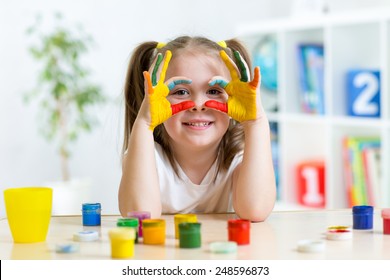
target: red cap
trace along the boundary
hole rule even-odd
[[[388,209],[383,209],[381,212],[381,214],[382,218],[386,219],[390,219],[390,208],[386,208]]]
[[[237,228],[250,228],[250,221],[248,220],[240,219],[237,219],[233,220],[228,220],[228,227]]]

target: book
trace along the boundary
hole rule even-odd
[[[324,48],[322,44],[300,44],[298,47],[298,60],[299,74],[301,97],[301,107],[303,112],[307,113],[324,114]]]
[[[277,200],[281,199],[280,198],[279,174],[279,148],[278,123],[274,122],[270,122],[271,142],[271,149],[273,164],[275,176],[275,180],[277,191]]]
[[[367,186],[368,200],[369,204],[375,206],[381,206],[381,192],[380,188],[381,182],[381,171],[380,167],[381,157],[380,148],[372,148],[370,149],[366,149],[362,151],[365,180],[366,188]]]
[[[374,159],[363,156],[371,151],[380,150],[380,139],[375,137],[348,137],[343,140],[344,165],[345,175],[345,182],[349,202],[349,206],[362,205],[368,205],[372,203],[375,203],[374,192],[378,192],[379,187],[373,187],[377,183],[374,181],[377,175],[375,169],[379,167],[378,163],[373,163]],[[370,179],[367,177],[371,175]]]
[[[348,137],[343,138],[342,146],[343,146],[342,150],[343,154],[344,172],[344,181],[346,189],[349,207],[352,207],[353,205],[357,205],[357,202],[353,194],[353,174],[351,162],[352,162],[352,153],[349,148],[348,143]]]

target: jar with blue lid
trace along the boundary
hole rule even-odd
[[[86,226],[100,226],[101,224],[101,204],[99,203],[85,203],[83,204],[82,205],[82,213],[83,225]]]
[[[353,229],[366,230],[374,229],[373,228],[373,207],[371,206],[361,205],[363,206],[355,206],[352,208],[353,214]]]

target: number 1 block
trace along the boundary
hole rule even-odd
[[[350,70],[347,74],[347,112],[349,116],[370,117],[380,117],[381,112],[380,99],[380,72],[375,70]]]
[[[324,162],[320,161],[310,161],[304,162],[298,164],[296,169],[298,202],[302,205],[310,207],[323,208],[325,207],[325,167]]]

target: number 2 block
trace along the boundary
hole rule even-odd
[[[298,164],[296,169],[298,202],[302,205],[310,207],[323,208],[325,207],[325,167],[324,162],[320,161],[310,161],[306,162],[302,162]]]
[[[381,113],[380,98],[380,72],[375,70],[350,70],[347,74],[347,111],[349,116],[372,117],[380,117]]]

